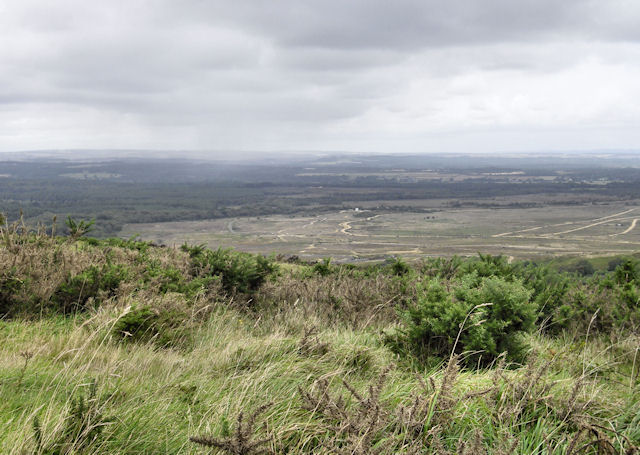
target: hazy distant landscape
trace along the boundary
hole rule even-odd
[[[21,209],[27,223],[48,223],[57,215],[62,230],[65,216],[96,220],[94,236],[138,237],[161,244],[203,243],[211,247],[232,247],[244,251],[266,254],[296,255],[305,260],[331,256],[338,260],[380,260],[394,256],[417,258],[426,255],[474,255],[478,250],[520,259],[568,255],[603,256],[635,252],[640,246],[640,229],[635,228],[640,212],[640,171],[633,153],[584,153],[532,156],[522,155],[410,155],[404,156],[358,155],[297,158],[277,157],[232,162],[190,159],[141,157],[109,159],[89,150],[73,159],[54,154],[0,163],[3,185],[0,191],[0,210],[16,220]]]

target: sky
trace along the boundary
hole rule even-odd
[[[640,149],[640,0],[269,0],[1,0],[0,5],[0,151],[97,148],[110,149],[197,150],[211,154],[240,156],[253,151],[350,151],[364,153],[515,152]]]

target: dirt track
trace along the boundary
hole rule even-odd
[[[633,219],[631,226],[628,229],[621,233],[609,235],[612,236],[622,235],[630,232],[635,228],[638,218],[628,217],[619,217],[636,210],[636,207],[628,210],[603,217],[597,218],[590,220],[590,224],[558,232],[554,232],[540,235],[535,237],[548,238],[552,238],[556,236],[576,232],[600,225],[618,221],[623,221]],[[493,238],[504,237],[522,237],[513,235],[515,234],[520,234],[555,226],[574,224],[574,225],[581,222],[565,222],[565,223],[543,226],[538,226],[530,228],[497,234],[492,235]]]
[[[638,220],[638,218],[634,218],[629,228],[622,232],[617,234],[613,234],[610,236],[615,236],[622,235],[626,234],[630,232],[636,227]]]

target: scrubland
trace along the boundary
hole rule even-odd
[[[370,454],[417,453],[636,454],[640,443],[640,332],[640,267],[631,257],[612,260],[608,272],[585,271],[559,272],[541,264],[508,261],[506,257],[482,255],[472,259],[430,259],[409,263],[399,259],[371,266],[334,265],[329,258],[313,264],[190,245],[170,249],[137,240],[83,238],[84,225],[78,225],[67,238],[4,223],[0,257],[0,452],[10,454],[82,454],[313,453]]]

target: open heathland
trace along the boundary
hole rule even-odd
[[[416,259],[426,256],[471,256],[480,251],[522,259],[542,258],[557,256],[598,256],[623,254],[640,250],[640,209],[635,201],[622,203],[608,203],[600,205],[554,205],[536,208],[466,208],[432,207],[424,212],[397,212],[366,204],[362,207],[313,215],[272,215],[257,217],[238,217],[213,220],[136,224],[126,224],[121,232],[124,237],[138,236],[159,243],[178,245],[184,242],[205,243],[211,247],[233,247],[250,252],[266,254],[273,253],[295,255],[307,260],[330,256],[340,261],[378,260],[400,255]]]
[[[0,452],[10,454],[80,454],[315,453],[373,454],[416,453],[636,454],[640,443],[640,305],[640,267],[634,257],[609,257],[602,272],[589,261],[566,263],[563,269],[488,254],[470,258],[427,258],[410,264],[399,258],[374,265],[337,264],[329,259],[308,263],[188,244],[173,248],[133,240],[85,238],[92,223],[69,221],[67,238],[51,235],[50,229],[30,230],[20,224],[2,226],[0,256]]]

